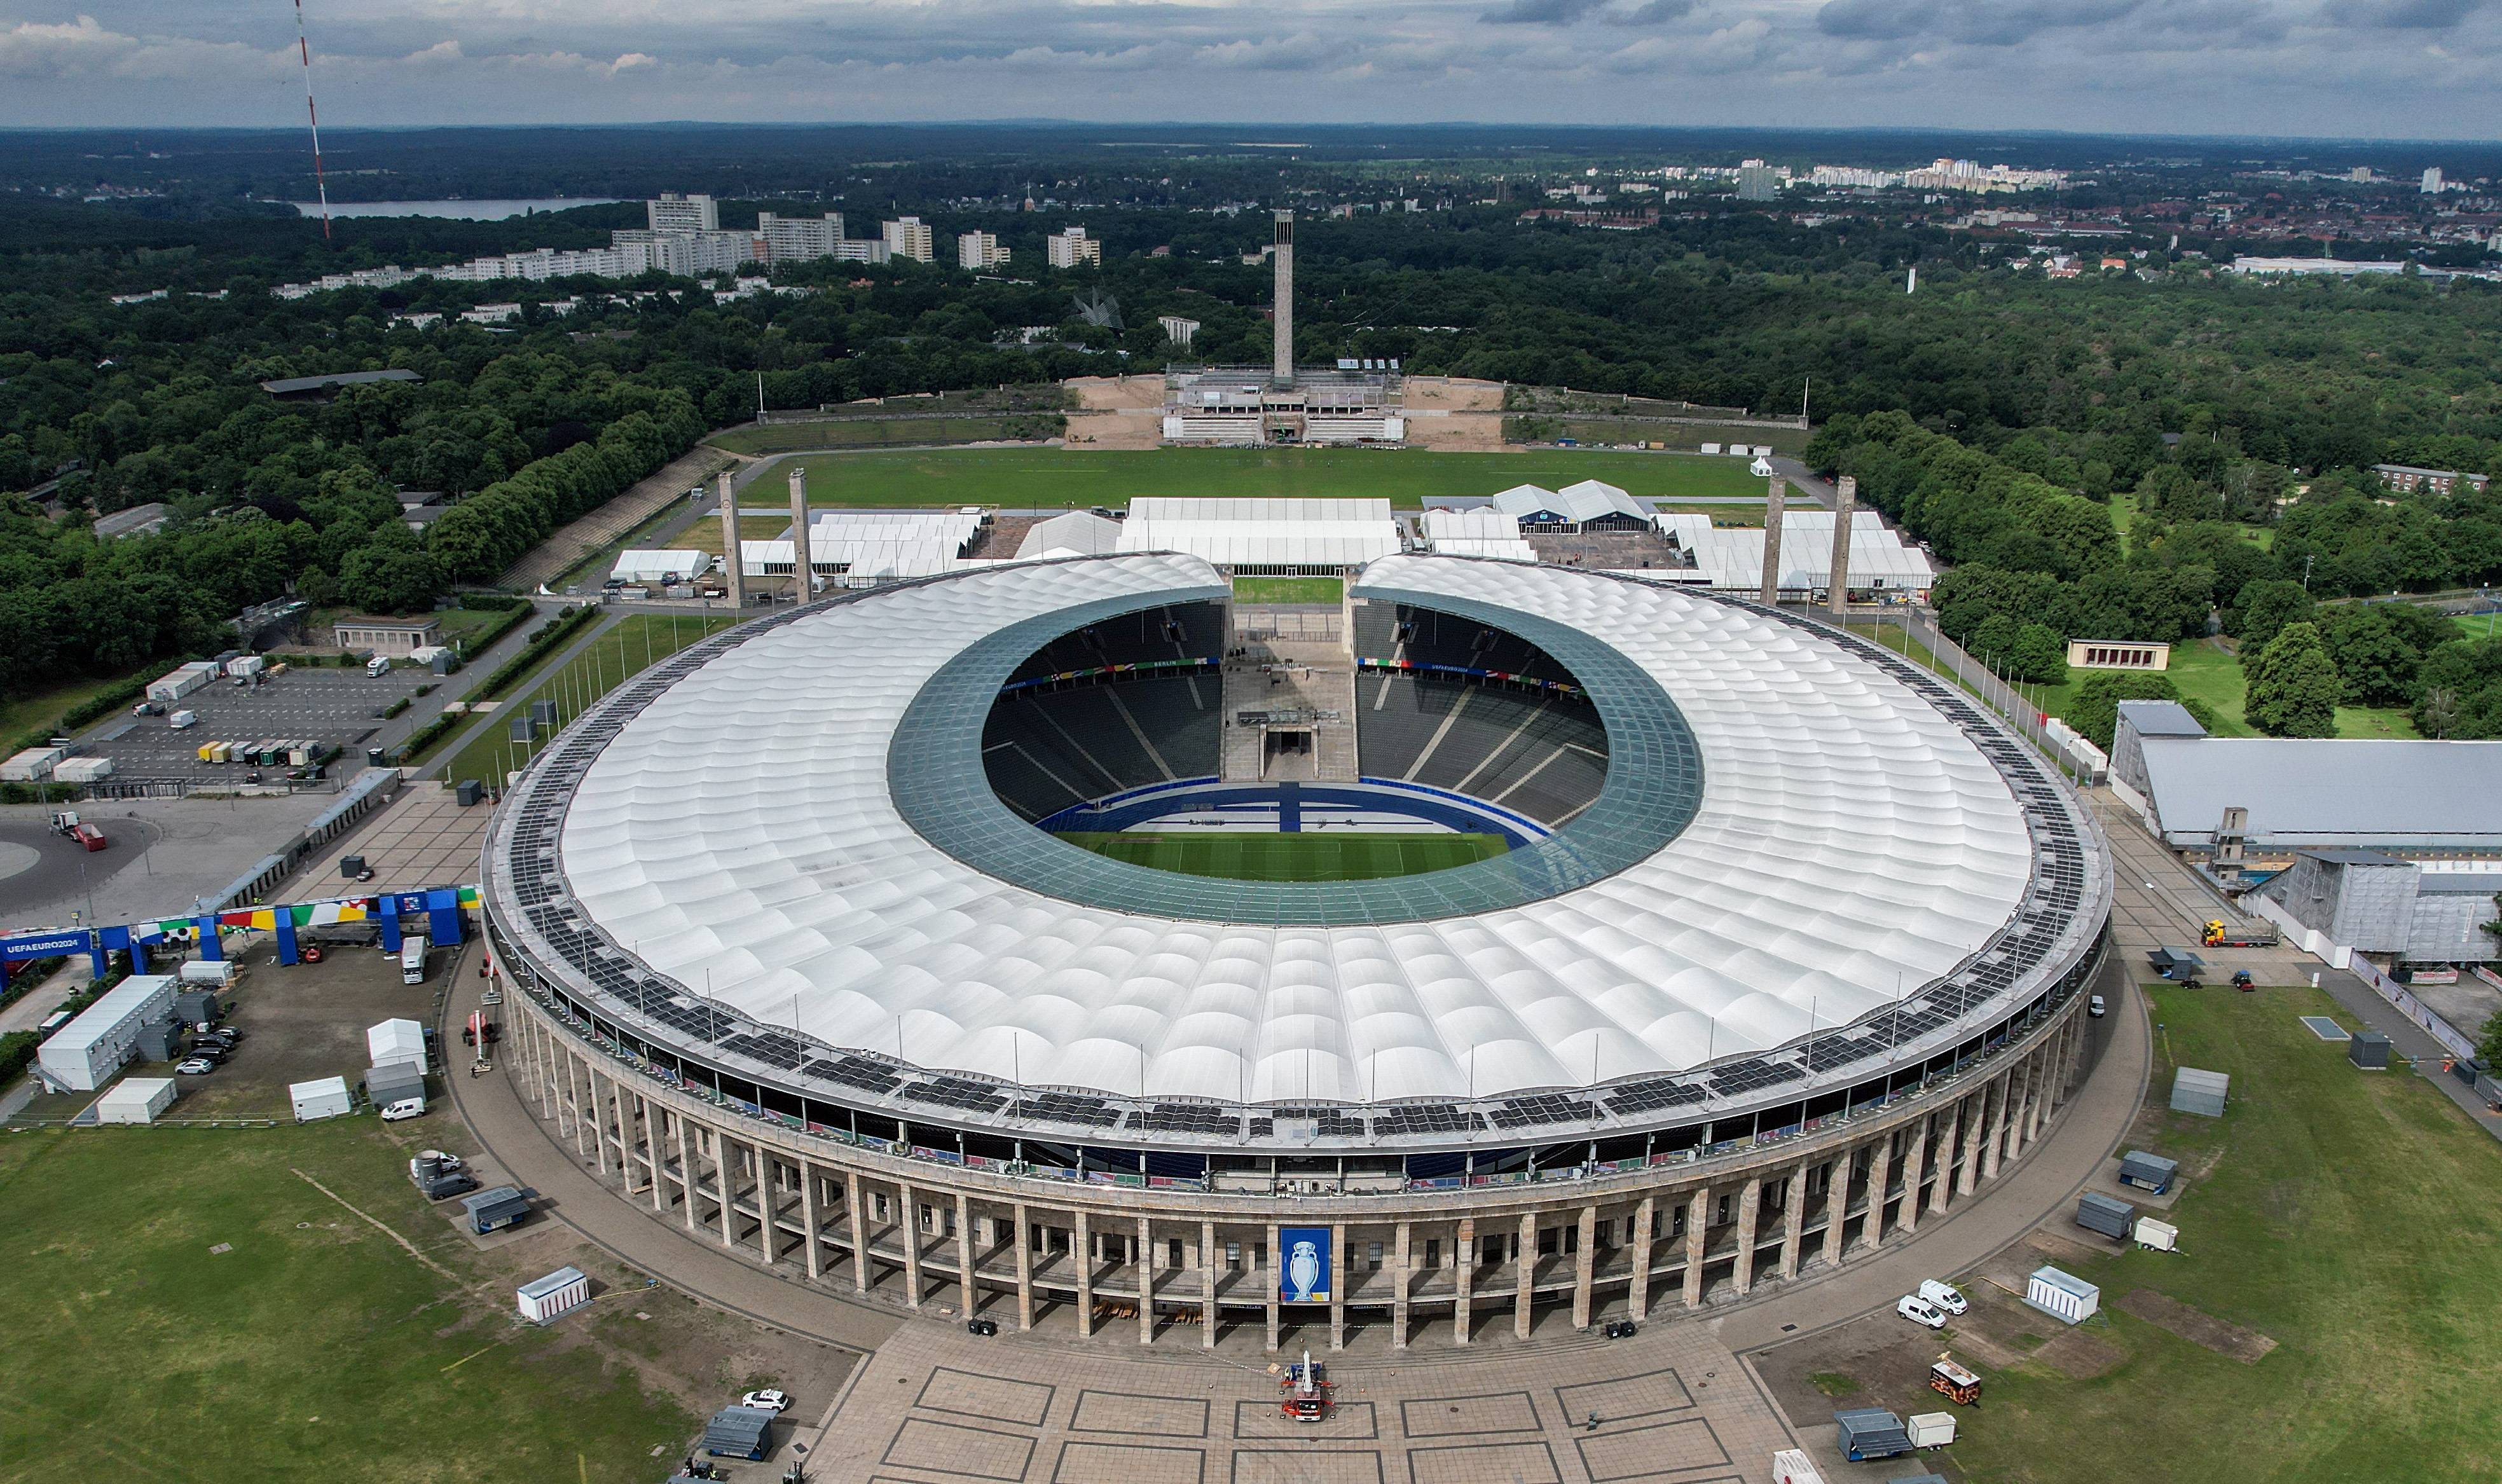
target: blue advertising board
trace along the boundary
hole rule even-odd
[[[1332,1232],[1330,1228],[1280,1228],[1279,1244],[1282,1257],[1280,1300],[1289,1303],[1328,1303],[1332,1301]]]

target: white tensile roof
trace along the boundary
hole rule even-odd
[[[1145,497],[1132,501],[1121,534],[1120,550],[1133,553],[1178,551],[1225,566],[1269,565],[1354,566],[1401,551],[1400,529],[1386,498],[1244,498]]]
[[[1761,590],[1764,537],[1762,527],[1714,527],[1707,513],[1670,513],[1660,517],[1680,547],[1691,552],[1714,588],[1743,591]],[[1908,544],[1873,512],[1863,508],[1853,512],[1847,578],[1852,587],[1883,587],[1926,590],[1934,581],[1935,570],[1926,554]],[[1783,514],[1780,544],[1780,587],[1792,590],[1822,588],[1829,580],[1836,515],[1831,511],[1788,509]]]
[[[908,826],[889,791],[889,743],[906,709],[937,671],[988,634],[1099,600],[1200,599],[1221,590],[1211,568],[1186,556],[1143,556],[1004,567],[830,606],[765,630],[705,662],[628,721],[583,776],[561,828],[558,860],[582,914],[656,970],[758,1021],[936,1069],[1109,1094],[1257,1100],[1484,1096],[1667,1071],[1786,1043],[1916,995],[2007,925],[2031,881],[2029,831],[2006,782],[1957,725],[1871,660],[1798,625],[1703,596],[1555,567],[1401,556],[1369,565],[1352,590],[1477,603],[1564,624],[1614,648],[1661,686],[1682,711],[1704,761],[1703,800],[1690,827],[1634,866],[1564,894],[1487,914],[1342,928],[1170,920],[1080,905],[1006,883],[938,850]]]
[[[1520,534],[1517,518],[1492,507],[1476,507],[1460,510],[1429,508],[1424,511],[1421,523],[1424,536],[1433,551],[1442,555],[1488,557],[1511,560],[1536,561],[1536,553]]]
[[[1516,518],[1546,512],[1577,523],[1614,514],[1649,521],[1654,518],[1624,489],[1591,478],[1553,491],[1534,485],[1515,486],[1493,496],[1494,508]]]
[[[1016,556],[1028,559],[1066,556],[1092,556],[1119,551],[1123,523],[1086,511],[1072,511],[1043,520],[1027,530]]]
[[[629,550],[622,553],[612,571],[612,577],[628,582],[656,581],[672,574],[685,581],[708,570],[715,560],[710,555],[690,549],[660,549],[657,550]]]

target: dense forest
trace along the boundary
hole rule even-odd
[[[939,230],[993,229],[1021,254],[1016,275],[977,280],[943,265],[796,264],[773,272],[795,293],[727,300],[684,280],[437,283],[274,299],[270,285],[348,268],[601,241],[638,209],[604,205],[490,223],[414,219],[343,219],[325,244],[317,223],[245,208],[186,214],[32,200],[0,216],[0,490],[49,489],[54,513],[17,499],[0,523],[0,685],[15,691],[200,646],[237,607],[285,592],[382,609],[423,608],[451,585],[491,582],[520,552],[719,427],[774,409],[1164,366],[1157,314],[1200,320],[1195,357],[1260,362],[1268,356],[1262,213],[1148,204],[1082,216],[896,196]],[[2248,283],[2158,252],[2136,274],[2056,282],[2008,270],[2000,247],[1922,220],[1820,222],[1745,210],[1674,213],[1643,231],[1591,232],[1463,199],[1446,209],[1307,221],[1301,234],[1301,354],[1400,356],[1410,370],[1788,412],[1807,401],[1822,424],[1810,459],[1858,476],[1870,498],[1956,566],[1938,595],[1949,632],[2042,666],[2062,637],[2186,637],[2215,619],[2247,644],[2289,585],[2311,602],[2502,581],[2502,496],[2391,496],[2367,470],[2376,461],[2502,471],[2502,295],[2474,282]],[[2502,726],[2502,685],[2427,629],[2385,633],[2339,603],[2273,624],[2331,656],[2347,695],[2416,707],[2427,729],[2485,736]],[[423,377],[298,405],[258,389],[269,378],[392,367]],[[1041,235],[1077,219],[1107,243],[1101,269],[1039,272]],[[514,326],[411,328],[391,317],[496,298],[524,304]],[[98,542],[93,517],[153,501],[172,513],[163,534]],[[435,490],[459,502],[419,540],[397,518],[397,489]],[[1116,295],[1128,328],[1076,323],[1073,294]],[[729,201],[726,223],[811,203]],[[886,208],[846,198],[859,236]],[[167,297],[116,306],[106,296],[161,289]]]

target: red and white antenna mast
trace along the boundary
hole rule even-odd
[[[306,39],[303,0],[294,0],[299,35],[299,52],[302,63],[318,192],[320,198],[325,242],[331,239],[331,226],[326,198],[326,186],[323,179],[318,122],[310,66],[309,44]]]

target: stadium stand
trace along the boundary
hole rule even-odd
[[[1049,642],[1020,665],[1010,678],[1010,686],[1042,676],[1159,660],[1200,658],[1213,661],[1221,658],[1226,635],[1225,612],[1220,604],[1203,602],[1150,609],[1086,627]]]
[[[1021,816],[1035,821],[1081,802],[1178,779],[1213,777],[1219,770],[1221,692],[1214,677],[1180,678],[1148,676],[1003,692],[987,719],[983,744],[985,764],[996,792]]]

